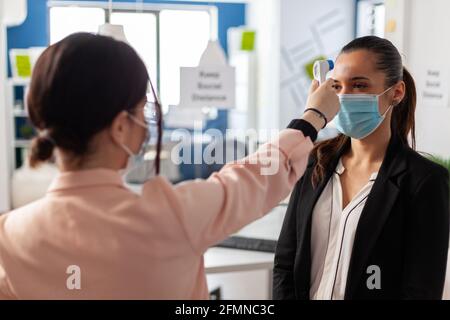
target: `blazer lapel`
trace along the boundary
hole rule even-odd
[[[395,178],[401,173],[406,170],[406,163],[402,155],[402,151],[404,147],[399,138],[393,136],[391,140],[377,178],[372,188],[361,215],[356,232],[348,274],[345,299],[351,299],[359,283],[360,279],[365,271],[364,267],[366,264],[370,253],[394,205],[400,190]]]
[[[306,174],[303,188],[297,209],[297,228],[299,236],[297,240],[297,253],[295,265],[295,280],[297,284],[297,296],[302,296],[309,297],[311,258],[311,233],[312,213],[317,202],[333,173],[341,156],[350,145],[350,138],[347,142],[337,153],[337,157],[333,160],[328,169],[322,182],[314,188],[311,181],[314,164],[310,164]]]

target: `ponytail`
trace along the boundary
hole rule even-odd
[[[415,133],[415,117],[416,101],[417,99],[415,83],[413,78],[407,69],[403,66],[403,80],[405,83],[406,90],[405,95],[402,101],[393,109],[391,126],[393,131],[397,133],[402,142],[406,145],[410,145],[414,150],[416,146]],[[411,145],[408,139],[410,134],[411,141]]]

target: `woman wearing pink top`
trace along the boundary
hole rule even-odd
[[[133,49],[124,43],[102,36],[81,33],[70,36],[47,49],[39,59],[34,71],[28,99],[30,118],[40,133],[33,143],[30,162],[34,166],[55,156],[60,172],[44,198],[0,217],[0,298],[7,299],[208,299],[208,294],[202,254],[210,247],[266,213],[288,195],[303,173],[318,130],[339,111],[339,101],[329,81],[319,87],[316,83],[312,84],[308,105],[317,108],[305,113],[301,119],[295,120],[274,141],[263,146],[255,153],[242,160],[229,164],[206,180],[198,180],[172,185],[165,177],[157,176],[144,184],[141,195],[134,194],[124,187],[120,171],[126,167],[129,159],[138,153],[147,137],[148,131],[144,110],[149,79],[146,67]],[[161,143],[161,114],[159,104],[155,96],[158,135],[156,169],[159,173],[159,151]],[[68,279],[74,269],[80,277],[78,285],[71,286]],[[277,172],[263,173],[267,163],[278,168]]]

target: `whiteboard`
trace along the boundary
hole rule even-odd
[[[280,4],[281,18],[281,34],[280,41],[281,47],[280,86],[280,111],[279,127],[283,128],[287,126],[291,120],[299,117],[302,113],[306,103],[308,91],[311,81],[304,68],[320,56],[330,59],[335,59],[343,46],[354,38],[354,23],[355,1],[351,0],[323,0],[319,1],[301,0],[282,0]]]

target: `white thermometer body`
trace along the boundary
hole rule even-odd
[[[316,79],[321,84],[326,81],[326,76],[329,71],[333,70],[334,66],[334,64],[332,60],[319,60],[314,63],[313,70],[314,79]]]

